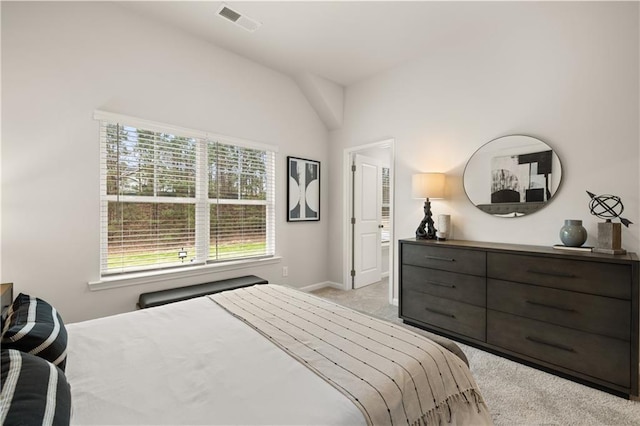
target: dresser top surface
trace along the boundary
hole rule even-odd
[[[638,256],[634,253],[628,252],[623,255],[612,255],[600,253],[553,249],[554,247],[517,244],[461,240],[447,240],[443,241],[431,240],[421,240],[414,238],[407,239],[401,239],[400,242],[428,246],[455,248],[478,249],[486,251],[544,255],[552,255],[563,258],[572,259],[588,260],[618,263],[623,263],[638,262]]]

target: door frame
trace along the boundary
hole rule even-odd
[[[343,215],[342,219],[343,227],[343,252],[345,261],[343,264],[343,290],[352,290],[351,270],[352,236],[350,218],[351,220],[352,188],[351,156],[356,153],[374,148],[388,148],[390,153],[389,188],[390,192],[389,196],[390,200],[390,222],[391,226],[389,248],[389,290],[388,299],[389,303],[394,303],[393,298],[396,272],[394,268],[395,250],[395,216],[394,212],[395,208],[394,186],[395,176],[395,139],[391,138],[377,142],[360,145],[344,149],[343,158]]]

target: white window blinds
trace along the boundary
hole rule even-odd
[[[390,241],[390,179],[389,177],[390,169],[384,166],[382,169],[382,221],[381,242],[385,243]]]
[[[275,174],[274,154],[267,151],[245,148],[223,143],[209,143],[208,167],[209,173],[208,183],[210,244],[208,259],[214,261],[260,256],[273,254],[274,202],[274,193],[273,178]]]
[[[100,120],[101,164],[101,275],[152,269],[270,256],[275,253],[275,209],[274,204],[275,150],[251,142],[227,139],[206,133],[99,112],[95,117]]]

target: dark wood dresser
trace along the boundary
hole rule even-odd
[[[616,256],[586,252],[565,251],[546,247],[464,241],[442,241],[406,239],[399,242],[399,314],[403,321],[509,358],[621,396],[638,396],[639,332],[639,258],[633,253]]]

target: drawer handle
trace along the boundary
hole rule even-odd
[[[557,306],[552,305],[533,301],[527,300],[526,299],[526,303],[536,306],[539,306],[558,310],[566,312],[576,312],[576,310],[574,309]]]
[[[444,261],[451,262],[455,262],[455,259],[453,258],[449,258],[434,256],[425,255],[424,257],[427,259],[434,260]]]
[[[455,319],[455,315],[445,312],[429,308],[425,308],[425,310],[436,314],[448,317]]]
[[[526,272],[542,275],[543,275],[566,278],[576,278],[576,275],[568,273],[564,273],[545,271],[538,270],[532,269],[530,269]]]
[[[546,341],[544,340],[529,336],[527,336],[526,339],[535,343],[541,344],[559,349],[569,352],[576,352],[573,348],[563,345]]]
[[[452,289],[457,287],[456,286],[452,284],[445,283],[434,281],[425,281],[426,284],[428,284],[441,287],[452,288]]]

